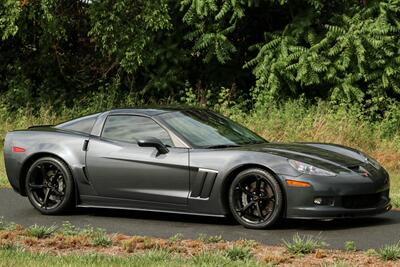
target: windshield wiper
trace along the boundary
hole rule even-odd
[[[203,147],[206,148],[211,148],[209,149],[218,148],[223,148],[236,147],[240,147],[240,145],[228,144],[223,144],[219,145],[214,145]]]

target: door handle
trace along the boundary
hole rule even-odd
[[[87,151],[88,149],[89,140],[84,140],[83,146],[82,149],[83,151]]]

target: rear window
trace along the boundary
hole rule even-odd
[[[95,122],[99,114],[93,114],[95,115],[91,115],[83,117],[66,122],[62,123],[54,127],[58,128],[70,130],[78,132],[90,134],[94,125]]]

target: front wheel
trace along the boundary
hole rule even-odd
[[[283,206],[283,198],[281,189],[275,177],[265,170],[259,169],[249,169],[239,173],[232,183],[229,190],[229,205],[233,216],[238,222],[247,228],[260,229],[266,228],[272,226],[280,217]]]
[[[72,176],[68,167],[64,162],[56,158],[50,157],[43,157],[34,162],[31,166],[28,171],[25,185],[28,198],[32,205],[43,214],[58,214],[63,212],[72,206],[74,195],[74,184]]]

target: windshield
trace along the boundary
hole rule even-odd
[[[187,110],[183,111],[179,111],[162,114],[158,116],[169,126],[174,129],[177,133],[181,135],[194,146],[197,147],[205,148],[238,146],[248,144],[264,143],[266,140],[259,136],[248,129],[238,124],[227,118],[207,110]]]

